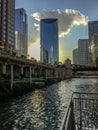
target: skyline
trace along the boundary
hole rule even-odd
[[[58,0],[55,2],[56,1],[51,1],[43,0],[43,2],[39,0],[28,0],[28,2],[25,0],[20,0],[22,1],[16,0],[16,8],[23,8],[25,9],[28,16],[29,34],[29,49],[31,56],[36,58],[39,59],[40,47],[39,36],[39,31],[36,30],[39,29],[39,19],[42,18],[47,18],[46,15],[49,18],[53,17],[54,19],[55,17],[59,19],[59,34],[61,34],[59,40],[60,61],[64,61],[66,58],[70,58],[72,61],[72,53],[73,49],[77,48],[78,43],[78,39],[83,39],[88,38],[88,33],[87,22],[89,21],[93,21],[98,20],[98,9],[97,4],[98,6],[98,2],[97,0],[83,1],[74,0],[76,1],[69,0],[69,1]],[[63,21],[65,22],[62,22]]]

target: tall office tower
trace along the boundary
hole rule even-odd
[[[27,57],[27,49],[28,35],[28,31],[27,16],[26,11],[22,8],[18,9],[16,9],[15,12],[15,48],[18,56],[19,56],[23,55]]]
[[[78,48],[77,48],[73,50],[73,64],[79,64],[78,53]]]
[[[88,24],[88,30],[89,40],[89,44],[91,44],[92,38],[94,34],[98,34],[98,21],[89,21]]]
[[[53,64],[58,63],[59,59],[59,55],[58,42],[58,20],[53,18],[48,18],[50,19],[42,19],[40,22],[40,40],[41,48],[40,59],[42,63],[48,63]]]
[[[15,39],[15,30],[14,26],[15,26],[14,24],[15,20],[14,22],[15,18],[15,0],[0,0],[0,50],[2,50],[12,52],[12,49],[14,49]]]
[[[92,65],[93,66],[98,66],[98,34],[94,34],[92,38],[91,47],[91,55],[92,63],[91,61]]]
[[[92,51],[91,53],[91,48],[92,44],[91,46],[92,42],[91,44],[92,40],[94,34],[98,34],[98,21],[89,21],[88,24],[88,28],[89,42],[89,65],[92,65],[92,53],[91,55]]]
[[[82,65],[88,65],[88,43],[89,45],[88,39],[79,39],[78,42],[78,54],[79,58],[78,56],[79,64]]]

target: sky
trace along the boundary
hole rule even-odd
[[[59,61],[64,63],[65,59],[70,58],[72,61],[72,53],[73,49],[77,48],[79,39],[87,39],[88,37],[88,28],[87,24],[89,20],[90,21],[98,20],[98,0],[16,0],[16,5],[15,3],[16,8],[23,8],[25,9],[28,16],[28,55],[29,53],[30,57],[33,57],[38,60],[40,59],[40,35],[39,22],[41,18],[58,18],[59,34]]]

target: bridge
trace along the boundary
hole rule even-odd
[[[45,79],[50,78],[63,78],[63,79],[67,77],[65,76],[72,76],[72,70],[69,66],[67,70],[65,66],[62,67],[62,66],[47,64],[40,63],[36,61],[32,61],[32,59],[30,60],[31,59],[27,59],[24,57],[18,57],[14,55],[6,53],[1,51],[0,54],[0,77],[6,79],[10,79],[11,81],[11,87],[13,87],[13,84],[14,80],[18,79],[21,80],[24,78],[28,78],[31,84],[32,82],[32,78],[36,77],[37,78],[41,77]],[[71,63],[70,61],[70,65],[71,67]],[[67,67],[67,64],[66,65]]]
[[[93,66],[89,66],[83,65],[72,64],[72,68],[73,72],[80,71],[98,71],[98,67]]]
[[[73,76],[73,72],[82,71],[87,71],[89,70],[94,71],[98,70],[98,67],[87,66],[71,64],[71,60],[67,59],[66,59],[65,63],[61,65],[57,64],[58,65],[44,64],[36,61],[32,61],[32,59],[27,59],[24,57],[18,57],[12,54],[8,54],[7,52],[1,51],[0,52],[0,75],[1,79],[3,76],[3,78],[10,79],[11,81],[12,86],[13,88],[13,83],[15,79],[23,80],[21,79],[25,78],[29,78],[30,83],[32,83],[32,78],[36,77],[37,78],[41,77],[45,79],[50,78],[58,78],[63,79],[67,77],[71,77]]]

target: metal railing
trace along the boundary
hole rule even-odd
[[[74,118],[75,120],[74,115],[73,107],[73,103],[74,102],[70,101],[69,106],[68,105],[67,110],[62,121],[62,123],[60,129],[61,130],[75,130],[75,122]]]
[[[98,93],[88,93],[74,92],[72,96],[71,100],[68,107],[62,122],[60,130],[98,130]]]

